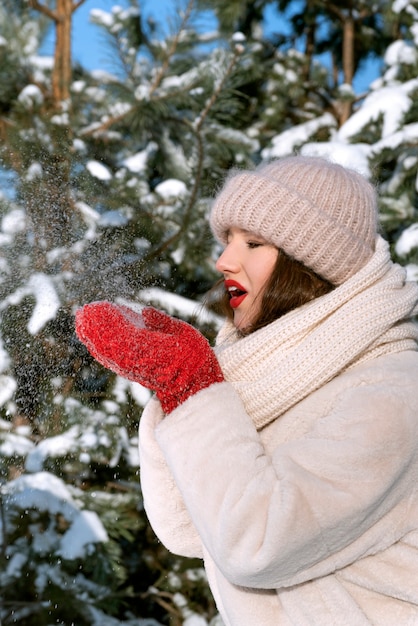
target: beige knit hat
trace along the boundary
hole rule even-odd
[[[373,254],[377,230],[377,200],[374,187],[359,173],[318,157],[292,156],[264,164],[251,171],[233,172],[227,179],[223,188],[215,199],[210,218],[211,227],[216,238],[226,245],[228,228],[237,227],[261,236],[335,285],[341,284],[364,266]]]

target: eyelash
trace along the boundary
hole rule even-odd
[[[248,240],[247,245],[250,249],[255,249],[262,246],[263,244],[260,242],[253,241],[249,241]]]

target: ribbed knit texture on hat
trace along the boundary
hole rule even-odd
[[[341,284],[364,266],[373,254],[377,227],[377,200],[374,187],[359,173],[318,157],[293,156],[263,164],[252,171],[233,172],[227,179],[223,188],[215,199],[210,218],[211,227],[217,239],[226,245],[228,230],[233,226],[259,235],[308,267],[335,285]]]

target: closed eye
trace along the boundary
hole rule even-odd
[[[250,249],[254,249],[260,247],[264,245],[262,242],[256,241],[249,241],[248,240],[247,245]]]

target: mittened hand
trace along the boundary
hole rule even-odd
[[[185,322],[175,319],[153,308],[144,308],[140,314],[125,306],[103,301],[86,305],[76,313],[76,333],[95,359],[116,373],[155,391],[165,413],[169,413],[192,395],[216,382],[222,382],[224,378],[215,354],[202,334]]]

